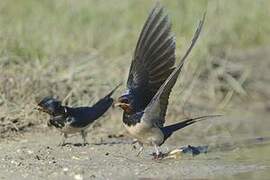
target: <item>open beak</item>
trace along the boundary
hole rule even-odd
[[[113,106],[118,107],[126,105],[126,103],[117,102],[113,104],[115,105]]]
[[[131,108],[130,104],[122,102],[119,102],[115,103],[116,108],[117,107],[120,107],[122,109],[127,113],[131,113],[132,112],[132,108]]]

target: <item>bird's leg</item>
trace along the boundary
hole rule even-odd
[[[142,152],[144,148],[144,147],[142,143],[138,141],[138,143],[140,147],[138,152],[136,156],[139,156]]]
[[[154,159],[161,159],[163,155],[159,150],[157,145],[155,143],[154,147],[156,152],[156,154],[154,154]]]
[[[159,154],[160,153],[158,148],[156,144],[154,146],[156,153],[157,157]]]
[[[63,133],[62,141],[60,142],[59,146],[65,146],[65,141],[67,138],[67,134],[65,133]]]
[[[131,142],[132,146],[132,149],[136,149],[136,145],[134,144],[138,143],[138,140],[137,139],[133,139],[132,144]]]
[[[83,141],[83,146],[87,145],[88,143],[86,139],[87,135],[87,132],[85,130],[81,130],[81,134]]]
[[[139,141],[137,139],[133,139],[132,144],[135,144]]]

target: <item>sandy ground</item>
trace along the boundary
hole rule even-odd
[[[81,146],[78,142],[82,141],[79,135],[73,136],[67,139],[70,143],[63,147],[57,145],[61,139],[60,133],[52,129],[47,128],[45,131],[25,133],[10,140],[2,140],[0,147],[1,152],[0,159],[0,179],[74,179],[78,180],[83,179],[184,179],[206,179],[234,177],[235,179],[253,175],[262,179],[269,177],[270,160],[266,153],[270,151],[270,142],[267,138],[265,141],[240,141],[232,144],[229,138],[224,141],[223,145],[218,146],[222,141],[222,136],[219,137],[220,141],[212,141],[210,135],[207,141],[210,146],[216,147],[214,151],[196,156],[184,155],[179,159],[153,160],[151,155],[152,149],[147,147],[141,157],[136,157],[136,149],[132,149],[131,139],[125,137],[110,137],[90,131],[88,138],[90,144],[86,146]],[[183,133],[179,132],[167,143],[162,147],[163,152],[174,149],[183,145],[206,145],[199,143],[200,139],[193,137],[193,139],[185,138],[179,143],[176,142],[177,137],[189,132],[189,130]],[[194,131],[200,130],[202,126],[193,124],[193,128],[188,128]],[[262,134],[258,134],[258,138],[264,133],[261,131]],[[203,122],[202,125],[207,125]],[[269,129],[266,126],[265,130]]]

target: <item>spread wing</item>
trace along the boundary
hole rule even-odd
[[[167,109],[169,97],[171,92],[171,90],[175,84],[178,77],[184,64],[185,60],[191,51],[195,44],[200,34],[205,19],[205,15],[204,13],[203,19],[200,21],[192,40],[191,44],[182,59],[180,63],[170,75],[168,78],[160,88],[151,101],[147,107],[146,107],[144,115],[146,117],[142,118],[147,121],[160,127],[162,127],[165,121],[165,117]]]
[[[160,87],[169,76],[174,69],[175,59],[175,39],[171,32],[171,24],[169,19],[167,15],[164,15],[164,11],[162,7],[157,3],[150,13],[144,25],[139,37],[129,72],[127,84],[127,88],[133,93],[136,106],[143,110],[149,103],[156,93]]]

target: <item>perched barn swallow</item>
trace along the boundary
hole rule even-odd
[[[63,133],[63,141],[59,145],[65,145],[65,141],[68,133],[69,134],[80,132],[83,140],[84,145],[87,144],[86,138],[87,134],[85,130],[96,120],[100,117],[110,108],[113,103],[113,98],[110,97],[120,85],[120,84],[114,88],[110,93],[101,99],[91,107],[70,107],[62,105],[61,101],[51,97],[46,97],[38,103],[38,110],[48,113],[50,116],[48,123],[49,127],[51,125],[55,127]]]
[[[118,101],[115,105],[123,109],[123,121],[124,125],[132,137],[136,139],[140,146],[140,149],[137,155],[141,153],[143,149],[143,145],[147,145],[154,146],[155,150],[155,158],[159,158],[161,154],[158,148],[160,146],[176,131],[182,128],[199,121],[199,119],[191,119],[168,126],[164,127],[165,119],[168,103],[170,93],[178,77],[186,59],[196,42],[199,36],[204,22],[205,14],[200,22],[194,35],[190,46],[181,60],[179,65],[175,67],[175,39],[171,32],[171,24],[168,15],[164,14],[163,6],[162,8],[158,3],[150,13],[144,25],[139,37],[129,72],[126,92],[118,98]]]

